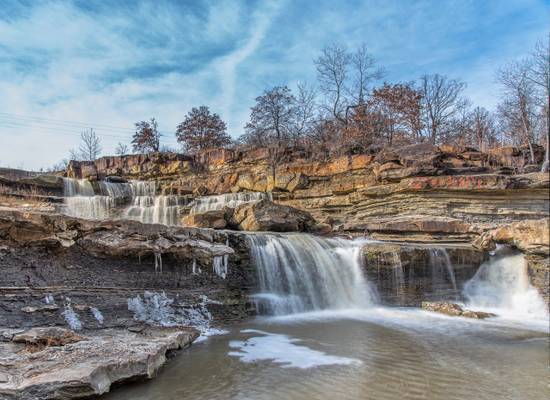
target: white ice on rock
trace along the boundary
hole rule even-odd
[[[171,327],[169,326],[192,326],[199,330],[203,336],[209,336],[215,334],[225,333],[225,331],[214,329],[210,327],[212,316],[207,307],[208,304],[217,304],[204,295],[200,296],[198,302],[190,305],[177,303],[174,299],[167,296],[164,292],[158,293],[145,291],[143,297],[139,295],[127,300],[129,311],[133,312],[135,320],[152,325]]]
[[[64,311],[62,313],[63,317],[64,315],[65,320],[71,329],[75,331],[78,331],[82,329],[82,324],[78,315],[73,309],[70,302],[65,303]]]

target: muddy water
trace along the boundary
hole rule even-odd
[[[549,394],[548,361],[548,324],[522,325],[501,319],[480,321],[442,316],[417,310],[389,308],[373,308],[368,310],[346,310],[335,312],[316,312],[256,320],[244,325],[236,326],[226,335],[214,336],[180,353],[167,364],[156,378],[148,382],[117,388],[103,400],[270,399],[331,399],[484,399],[491,400],[514,399],[544,399]]]

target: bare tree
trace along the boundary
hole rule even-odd
[[[89,161],[94,161],[100,154],[102,150],[100,143],[100,139],[92,128],[82,132],[80,136],[80,142],[78,150],[70,149],[70,160]]]
[[[545,152],[545,159],[541,171],[546,173],[549,169],[550,159],[550,31],[545,41],[540,41],[536,44],[535,49],[531,56],[527,61],[527,77],[533,84],[535,88],[535,94],[542,112],[545,118],[544,140],[546,149]]]
[[[478,106],[467,114],[466,139],[470,145],[477,147],[481,151],[485,151],[488,147],[496,142],[496,129],[494,119],[491,113],[483,107]]]
[[[440,136],[452,120],[465,105],[464,100],[461,95],[466,86],[465,83],[437,74],[432,75],[425,75],[420,78],[420,85],[419,89],[422,97],[423,111],[423,119],[432,144],[436,144]]]
[[[115,150],[115,154],[119,155],[120,156],[128,154],[129,150],[128,146],[127,145],[120,142],[119,142]]]
[[[185,118],[183,122],[179,124],[176,131],[176,135],[178,142],[182,144],[187,151],[196,152],[208,148],[223,147],[231,143],[231,139],[226,130],[226,124],[217,113],[211,113],[207,106],[201,106],[197,108],[192,108]]]
[[[347,90],[346,85],[349,73],[349,69],[352,58],[345,46],[336,43],[324,48],[321,55],[315,61],[320,88],[326,96],[329,103],[328,108],[332,116],[337,120],[345,125],[347,122],[345,116],[346,108],[348,104],[345,95]]]
[[[535,163],[535,155],[533,145],[535,141],[534,135],[538,120],[533,84],[527,75],[528,71],[525,63],[514,62],[500,69],[497,74],[497,79],[502,88],[503,99],[497,107],[501,122],[515,144],[526,144],[529,149],[531,163]]]
[[[161,135],[158,131],[158,125],[154,117],[149,121],[142,121],[135,123],[136,131],[133,136],[132,143],[133,148],[134,152],[158,152],[160,147],[160,139]]]
[[[316,119],[316,110],[317,106],[316,101],[316,93],[315,89],[305,83],[301,83],[297,85],[298,92],[295,103],[295,112],[294,125],[291,132],[292,139],[294,140],[295,144],[301,139],[307,136],[312,132]]]
[[[360,105],[364,104],[370,91],[370,87],[374,81],[381,79],[385,73],[383,68],[377,66],[376,60],[374,56],[368,52],[366,44],[362,44],[350,57],[351,61],[351,67],[352,81],[349,93],[355,105]]]

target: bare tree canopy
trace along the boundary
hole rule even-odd
[[[231,142],[231,138],[226,131],[226,125],[219,115],[211,112],[207,106],[201,106],[193,109],[188,113],[183,122],[179,124],[176,130],[176,135],[178,142],[182,144],[187,151],[194,152],[208,148],[228,146]]]
[[[161,135],[158,131],[158,125],[154,117],[149,121],[142,121],[135,123],[136,131],[133,136],[132,145],[134,152],[142,152],[146,153],[151,152],[158,152],[160,147],[160,139]]]
[[[506,133],[514,144],[521,145],[526,144],[529,148],[531,164],[535,162],[534,144],[537,125],[540,121],[537,111],[537,100],[534,94],[533,82],[528,77],[528,70],[527,65],[523,62],[513,62],[499,70],[497,74],[497,80],[501,86],[503,98],[498,107],[498,113],[501,120],[501,127]]]
[[[129,150],[128,146],[127,145],[120,142],[119,142],[115,150],[115,154],[120,155],[124,155],[128,154]]]
[[[347,102],[345,98],[346,90],[346,83],[349,73],[349,66],[351,61],[351,57],[346,47],[339,44],[334,44],[324,48],[320,56],[314,61],[316,66],[319,84],[329,103],[328,108],[332,116],[337,120],[345,124],[346,123],[345,112],[347,106]]]
[[[70,151],[70,158],[74,160],[89,161],[93,161],[97,159],[101,153],[102,149],[100,143],[100,139],[92,128],[82,132],[80,136],[80,143],[79,147],[77,151],[73,150]]]
[[[534,85],[535,91],[534,93],[544,116],[544,123],[545,127],[542,129],[546,148],[545,153],[545,159],[541,170],[546,173],[549,169],[550,165],[550,31],[545,40],[539,41],[536,45],[531,57],[526,61],[527,77]]]
[[[423,121],[426,128],[432,144],[436,144],[441,136],[454,118],[465,106],[465,102],[461,95],[466,86],[465,83],[437,74],[432,75],[425,75],[420,78],[420,85],[419,89],[422,97],[423,109]]]

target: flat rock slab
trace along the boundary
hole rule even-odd
[[[151,378],[165,362],[167,352],[189,346],[199,335],[194,328],[158,328],[148,327],[139,332],[131,332],[125,329],[109,329],[81,335],[83,340],[62,346],[46,347],[39,351],[28,351],[23,344],[11,342],[0,342],[0,399],[32,399],[39,400],[83,398],[108,392],[112,383]]]
[[[428,311],[437,312],[451,316],[459,316],[469,318],[479,319],[483,319],[497,316],[496,314],[479,311],[468,310],[464,309],[459,305],[455,303],[445,302],[422,302],[422,308]]]

